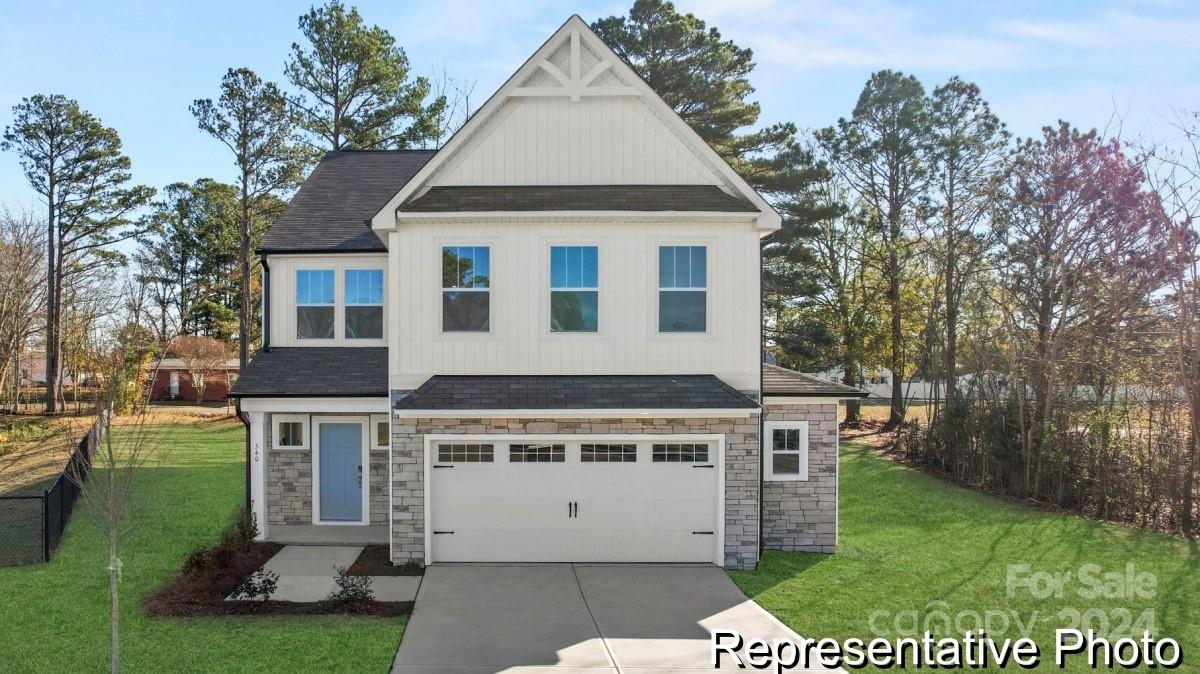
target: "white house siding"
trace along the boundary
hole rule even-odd
[[[575,101],[565,96],[509,98],[431,178],[429,185],[726,184],[721,175],[691,150],[639,96],[587,96]],[[518,85],[532,88],[557,87],[561,84],[544,70],[536,69]],[[572,71],[569,40],[546,59],[566,75]],[[585,44],[580,46],[579,72],[589,73],[603,59],[611,62],[615,56],[597,57]],[[611,66],[592,81],[591,87],[618,87],[626,85]]]
[[[386,253],[369,254],[360,253],[335,255],[271,255],[269,259],[270,269],[270,345],[279,347],[300,346],[387,346],[388,316],[393,299],[389,295],[392,288],[388,272],[388,257]],[[296,271],[300,269],[334,269],[335,283],[335,334],[340,336],[344,320],[343,271],[347,269],[382,269],[384,274],[384,339],[296,339]]]
[[[393,335],[390,380],[392,390],[413,390],[434,374],[714,374],[740,390],[756,391],[759,384],[758,234],[750,224],[496,224],[404,224],[390,238],[393,269],[401,270],[399,281],[390,281],[386,293],[391,299],[389,334]],[[599,330],[595,333],[550,333],[549,246],[557,244],[591,244],[599,247]],[[491,247],[491,312],[489,333],[442,333],[441,328],[441,247],[445,245],[485,245]],[[658,245],[707,245],[708,334],[658,332]]]
[[[797,481],[767,481],[763,483],[762,501],[763,515],[763,543],[765,548],[794,551],[834,553],[837,544],[838,472],[838,404],[834,402],[773,404],[768,396],[764,409],[764,421],[808,421],[809,428],[808,479]],[[771,439],[763,438],[764,445],[769,445]]]

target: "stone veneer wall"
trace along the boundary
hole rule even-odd
[[[764,409],[765,421],[799,420],[809,422],[808,481],[768,481],[763,484],[763,540],[765,548],[795,551],[834,553],[837,543],[838,427],[838,407],[837,403],[771,405],[769,398]],[[765,445],[771,441],[764,438]]]
[[[312,458],[313,427],[310,419],[308,430],[309,436],[309,449],[273,449],[273,415],[268,414],[265,421],[264,440],[266,458],[266,500],[268,525],[299,524],[311,524],[313,485]],[[369,504],[371,525],[386,525],[388,518],[388,453],[386,449],[369,450]],[[362,414],[321,414],[320,416],[366,416]],[[373,430],[368,428],[368,441],[372,436]]]
[[[424,560],[424,434],[617,434],[651,434],[720,433],[725,435],[725,567],[733,569],[754,569],[758,560],[759,488],[759,418],[563,419],[469,419],[421,418],[392,420],[393,449],[392,562],[396,564]]]

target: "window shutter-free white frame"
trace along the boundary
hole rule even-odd
[[[271,414],[272,448],[276,450],[308,450],[311,446],[309,415],[299,414]],[[280,445],[281,436],[279,426],[284,423],[300,423],[302,427],[302,438],[303,442],[299,445]]]
[[[762,445],[764,472],[764,480],[769,481],[807,481],[809,474],[809,421],[769,421],[764,423],[764,429]],[[774,469],[774,430],[799,430],[798,451],[793,453],[798,454],[798,472],[794,474],[775,474]],[[793,452],[777,452],[781,454],[789,454]]]

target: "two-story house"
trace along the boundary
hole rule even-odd
[[[264,344],[233,388],[248,429],[248,491],[264,538],[286,542],[388,542],[393,562],[702,562],[753,569],[762,547],[832,552],[836,542],[838,400],[861,392],[761,363],[760,240],[780,228],[780,216],[577,17],[572,16],[439,151],[332,152],[325,156],[262,243]]]

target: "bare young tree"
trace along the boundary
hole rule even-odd
[[[66,474],[79,488],[87,512],[106,542],[106,568],[109,590],[110,654],[110,670],[115,674],[121,669],[119,590],[122,573],[122,554],[125,543],[136,528],[145,505],[138,487],[143,468],[160,459],[164,445],[156,435],[155,428],[148,421],[148,405],[137,406],[135,414],[117,419],[112,411],[117,402],[130,394],[130,387],[138,387],[138,375],[148,349],[149,343],[130,340],[113,349],[104,364],[103,388],[97,397],[98,418],[94,430],[93,451],[89,462],[72,462]]]
[[[205,392],[212,377],[221,376],[225,371],[229,355],[228,346],[222,341],[208,337],[198,336],[181,336],[172,343],[171,350],[183,361],[196,396],[196,403],[203,402]]]

